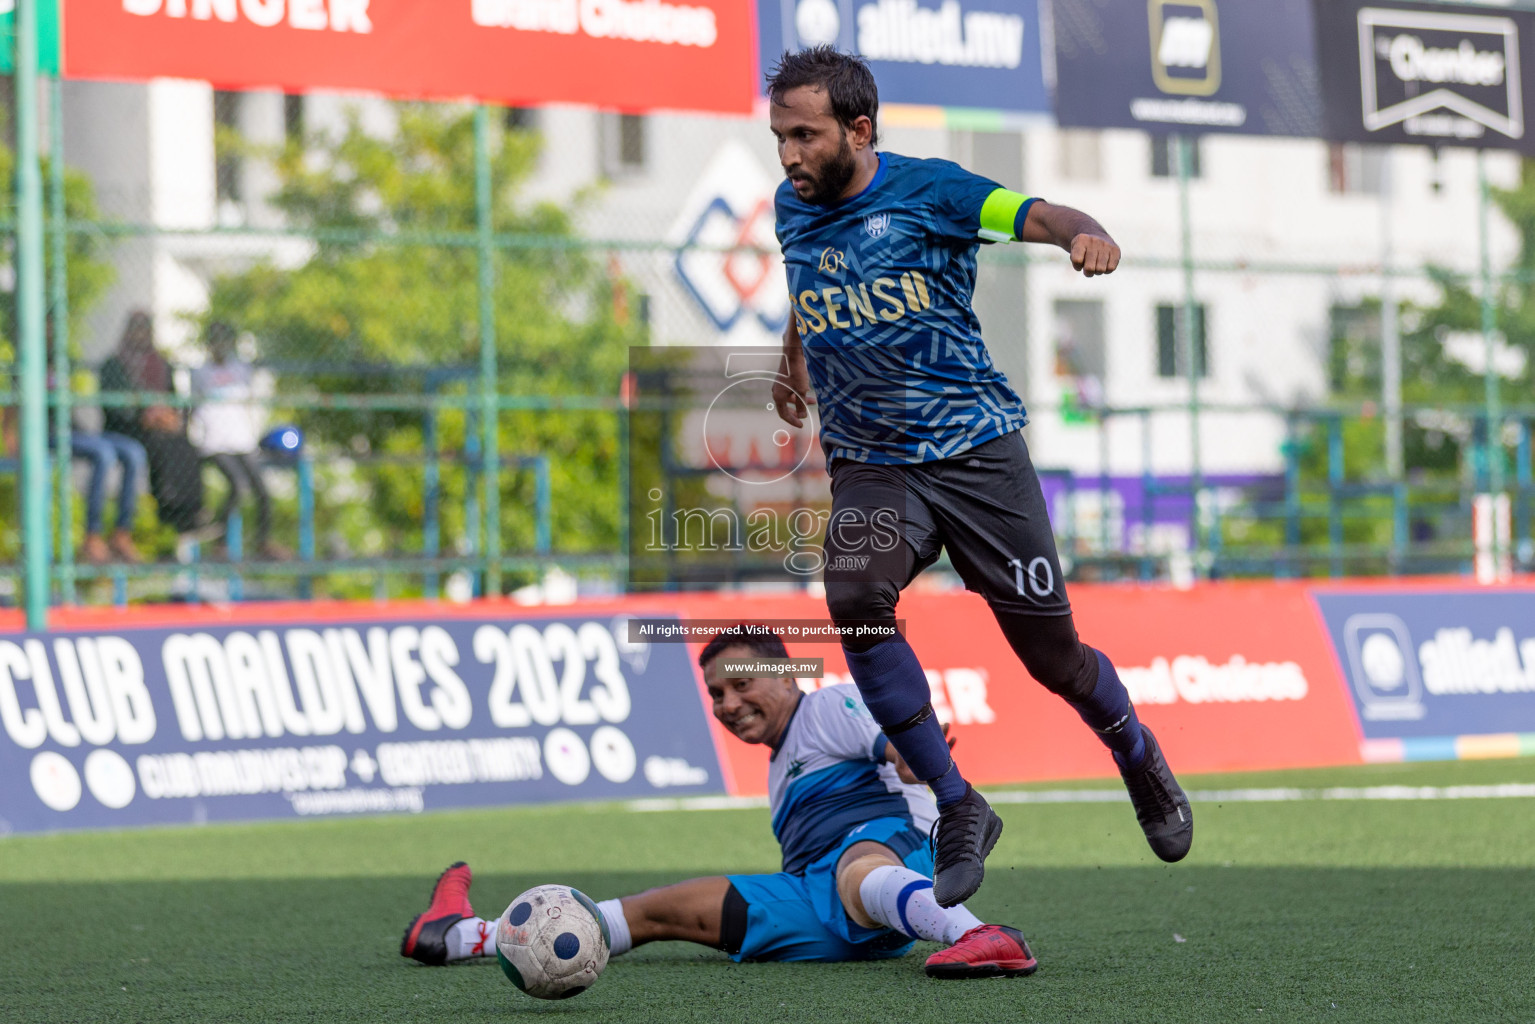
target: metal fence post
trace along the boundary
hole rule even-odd
[[[49,202],[52,225],[53,257],[50,278],[50,308],[53,327],[55,435],[57,543],[56,557],[59,571],[61,601],[72,605],[76,600],[73,537],[73,487],[71,449],[72,417],[72,387],[69,351],[69,318],[67,262],[68,242],[64,171],[62,98],[62,81],[56,74],[49,83],[50,147]]]
[[[1174,137],[1178,172],[1180,227],[1180,255],[1183,279],[1183,307],[1178,342],[1185,354],[1189,392],[1188,409],[1190,436],[1190,491],[1191,509],[1190,522],[1195,576],[1199,575],[1204,543],[1198,503],[1202,482],[1199,425],[1200,402],[1199,393],[1199,377],[1204,368],[1202,360],[1196,362],[1195,318],[1197,309],[1194,286],[1194,263],[1189,195],[1193,147],[1188,135],[1179,134]]]
[[[1485,151],[1477,149],[1480,300],[1480,323],[1486,363],[1484,370],[1484,401],[1487,422],[1485,440],[1489,492],[1495,496],[1502,493],[1504,486],[1500,384],[1495,360],[1496,354],[1497,312],[1493,301],[1489,241],[1489,218],[1490,190],[1485,168]],[[1493,564],[1498,564],[1502,554],[1497,530],[1493,529],[1491,539]]]
[[[300,577],[298,591],[301,598],[307,600],[313,596],[314,575],[312,568],[316,554],[315,519],[315,493],[313,463],[310,453],[306,450],[299,454],[296,468],[298,485],[299,524],[299,558],[312,569]]]
[[[46,630],[49,599],[51,542],[48,529],[49,497],[47,430],[46,355],[44,320],[44,274],[43,197],[39,158],[37,39],[37,0],[21,0],[16,6],[15,64],[16,162],[16,296],[19,345],[21,470],[23,537],[25,552],[25,610],[28,630]]]
[[[496,330],[494,320],[495,255],[492,218],[493,211],[488,106],[481,104],[476,107],[474,121],[476,185],[476,210],[482,424],[482,482],[484,489],[485,540],[482,548],[485,566],[485,594],[501,597],[501,531],[499,489],[500,465],[498,423]]]
[[[1389,478],[1400,481],[1404,473],[1401,348],[1400,330],[1393,267],[1393,206],[1392,147],[1385,147],[1383,151],[1380,194],[1382,282],[1381,289],[1382,383],[1382,404],[1384,413],[1386,466]]]

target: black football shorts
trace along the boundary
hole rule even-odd
[[[874,465],[838,458],[830,468],[833,502],[824,545],[826,583],[866,583],[902,589],[945,550],[967,589],[981,594],[994,609],[1040,615],[1068,615],[1070,608],[1040,484],[1021,432],[1011,432],[949,458],[916,464]]]

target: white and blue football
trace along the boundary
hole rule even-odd
[[[539,885],[517,896],[498,919],[496,931],[497,958],[505,974],[520,991],[540,999],[562,999],[580,994],[594,983],[609,961],[609,939],[607,927],[595,903],[583,893],[566,885]]]

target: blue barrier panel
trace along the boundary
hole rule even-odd
[[[1371,591],[1351,593],[1316,592],[1315,596],[1337,654],[1366,739],[1449,738],[1474,735],[1535,733],[1535,592],[1510,590],[1478,591]]]
[[[1037,0],[763,0],[758,6],[758,37],[763,71],[770,71],[782,54],[827,42],[868,58],[884,103],[985,109],[1018,113],[1049,113],[1050,102],[1043,78],[1040,21]]]
[[[254,614],[248,624],[0,637],[0,778],[0,831],[32,831],[435,809],[578,799],[607,799],[724,792],[721,771],[686,645],[629,643],[623,617],[452,618],[263,623]]]

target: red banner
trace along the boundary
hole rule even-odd
[[[71,78],[139,80],[155,77],[203,79],[223,88],[327,89],[373,91],[397,97],[451,99],[468,97],[517,105],[569,102],[633,111],[660,109],[742,113],[752,110],[755,62],[751,5],[745,0],[64,0],[64,73]]]
[[[1155,731],[1172,765],[1181,773],[1255,770],[1358,763],[1361,757],[1358,727],[1329,644],[1307,589],[1299,583],[1230,583],[1181,591],[1169,588],[1077,585],[1070,589],[1079,635],[1111,656],[1131,692],[1142,720]],[[897,613],[929,677],[935,709],[960,739],[954,755],[969,779],[986,784],[1112,776],[1116,770],[1107,752],[1066,703],[1029,678],[979,597],[966,593],[928,594],[904,593]],[[692,598],[676,602],[686,615],[701,619],[824,619],[824,601],[808,598]],[[713,722],[732,793],[765,794],[767,750],[741,744]],[[850,682],[839,644],[787,644],[792,656],[825,657],[829,683]]]

